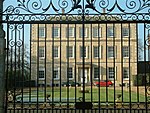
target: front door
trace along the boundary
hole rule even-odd
[[[81,83],[83,83],[83,76],[84,78],[85,76],[85,82],[84,83],[87,83],[88,69],[82,69],[80,71]],[[83,75],[83,70],[84,70],[84,76]]]

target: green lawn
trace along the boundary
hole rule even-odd
[[[123,102],[130,102],[130,94],[131,96],[131,100],[132,102],[136,102],[138,101],[137,94],[136,92],[131,92],[127,91],[115,90],[115,96],[114,93],[114,89],[112,88],[108,88],[106,93],[106,89],[105,87],[101,87],[100,90],[98,87],[94,87],[93,86],[92,91],[90,87],[87,87],[86,90],[89,90],[89,93],[85,93],[85,97],[86,101],[91,101],[95,102],[100,100],[102,102],[107,102],[105,101],[113,102],[115,97],[116,97],[118,93],[119,94],[123,95]],[[46,94],[45,93],[45,89],[39,88],[38,93],[38,98],[45,98],[45,95],[49,94],[52,96],[50,98],[52,99],[53,96],[54,100],[58,100],[59,101],[61,96],[62,101],[63,100],[64,100],[68,98],[68,96],[70,100],[68,101],[75,101],[75,96],[77,100],[78,98],[83,96],[83,94],[79,92],[81,89],[80,87],[76,88],[76,91],[74,87],[69,88],[65,87],[61,87],[61,91],[59,87],[55,87],[52,89],[51,87],[47,87],[49,88],[46,88]],[[31,98],[37,98],[37,90],[33,88],[31,93],[25,93],[22,95],[24,95],[24,99],[27,98],[29,98],[29,95],[31,94]],[[139,94],[139,101],[141,102],[145,102],[145,95]],[[75,91],[76,92],[76,96],[75,93]],[[122,101],[122,96],[121,99]]]

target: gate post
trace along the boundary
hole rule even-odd
[[[5,95],[5,48],[4,50],[5,46],[5,41],[4,36],[5,38],[5,33],[3,29],[3,26],[1,20],[2,22],[3,7],[3,1],[5,0],[0,0],[0,23],[1,21],[0,26],[0,113],[4,113],[5,112],[4,109]]]

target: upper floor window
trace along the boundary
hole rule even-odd
[[[125,80],[129,80],[129,68],[128,67],[124,67],[123,70],[123,79]]]
[[[86,47],[80,46],[80,57],[83,58],[83,57],[86,58],[88,57],[88,47]],[[83,49],[84,49],[84,50],[83,51]]]
[[[44,58],[45,56],[45,48],[43,47],[39,47],[39,56],[40,58]]]
[[[114,58],[115,54],[115,51],[113,46],[108,46],[107,55],[108,53],[108,58]]]
[[[101,28],[97,27],[94,27],[93,30],[93,36],[94,38],[101,37]]]
[[[58,68],[54,68],[53,73],[53,79],[57,79],[55,80],[59,79],[59,74],[60,76],[59,72],[59,68],[57,67]]]
[[[60,28],[58,27],[53,27],[53,37],[56,38],[60,37]]]
[[[110,80],[114,80],[115,74],[115,68],[113,67],[109,67],[108,70],[108,79]]]
[[[59,47],[58,46],[54,46],[53,51],[53,57],[58,58],[59,56]]]
[[[94,67],[94,79],[101,79],[101,77],[100,74],[101,76],[100,72],[100,68],[96,67]]]
[[[45,37],[45,27],[39,27],[39,37]]]
[[[87,38],[88,36],[88,28],[86,26],[84,29],[84,37]],[[83,35],[83,28],[80,28],[80,36],[82,39]]]
[[[129,47],[128,46],[124,46],[123,49],[123,57],[128,58],[129,56]]]
[[[114,28],[112,27],[108,27],[107,30],[107,37],[114,37]]]
[[[70,27],[68,28],[67,29],[67,37],[74,37],[75,35],[75,28],[74,27]]]
[[[45,73],[44,69],[39,69],[39,73],[38,71],[39,77],[38,75],[39,80],[44,80],[45,78]]]
[[[72,46],[67,46],[67,57],[72,58],[74,57],[74,47]]]
[[[73,69],[74,68],[70,67],[68,68],[67,69],[67,78],[72,79],[73,79]]]
[[[129,28],[125,28],[127,27],[123,28],[122,29],[122,33],[123,37],[129,37]]]
[[[94,49],[94,58],[101,58],[101,48],[98,46],[96,46],[92,49]]]

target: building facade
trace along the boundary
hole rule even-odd
[[[83,82],[83,73],[85,78],[85,82],[87,85],[92,83],[98,80],[110,80],[116,84],[114,85],[118,85],[122,83],[132,83],[132,75],[137,75],[137,63],[138,59],[137,54],[137,33],[136,24],[131,23],[127,23],[121,24],[122,23],[108,24],[84,24],[84,28],[82,24],[33,24],[31,28],[32,33],[31,40],[31,72],[32,80],[36,80],[38,84],[45,84],[49,85],[54,84],[59,85],[63,82],[68,80],[72,80],[78,82]]]

